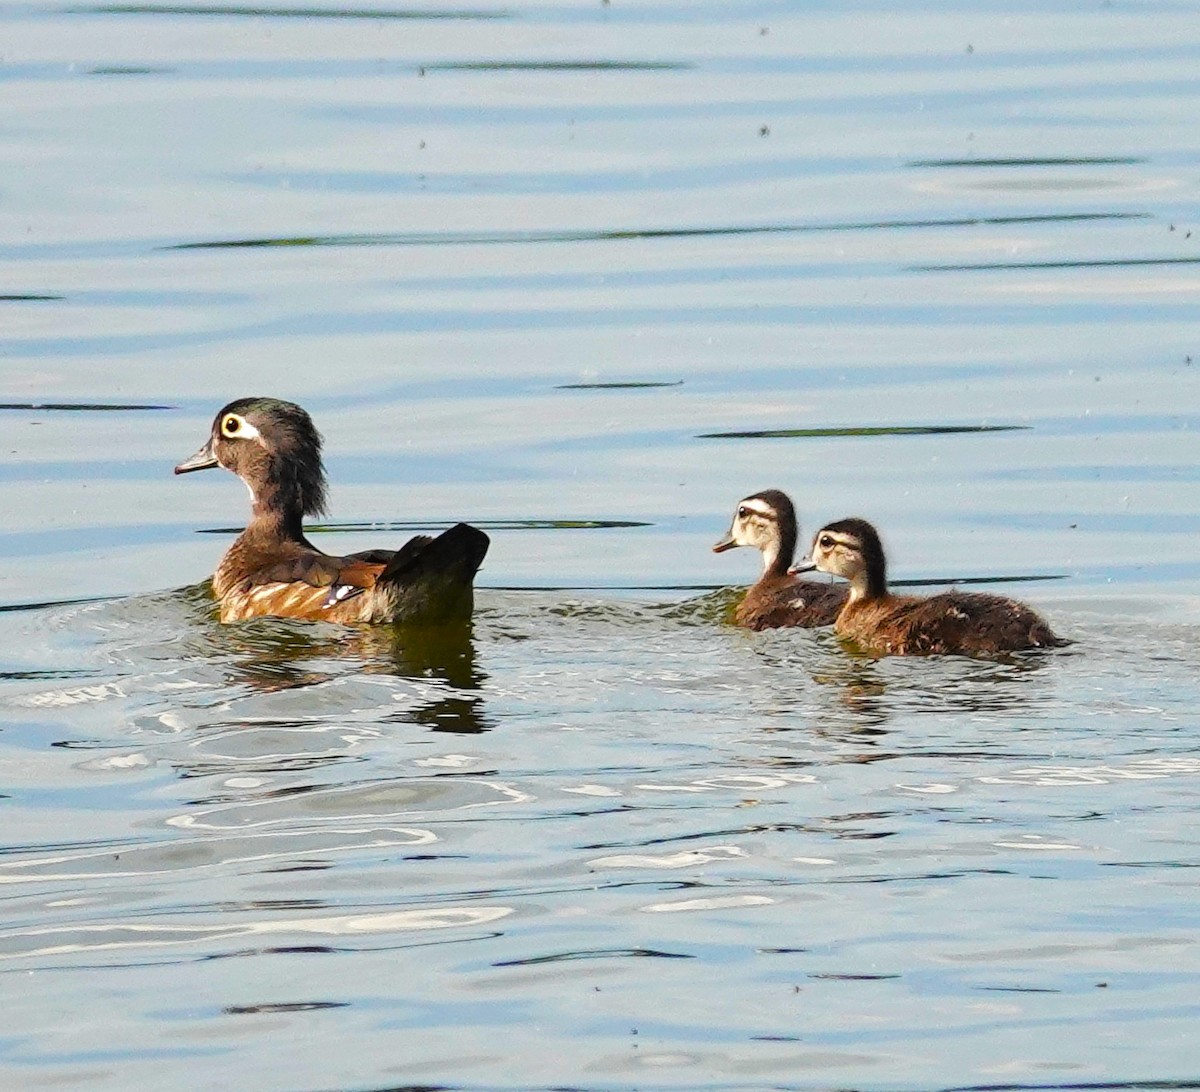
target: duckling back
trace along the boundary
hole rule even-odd
[[[789,627],[819,627],[833,624],[847,599],[849,591],[845,586],[798,579],[791,576],[774,576],[767,574],[749,589],[734,612],[734,620],[738,625],[755,630]]]
[[[849,603],[837,618],[836,632],[867,648],[900,655],[950,654],[985,656],[1030,649],[1062,647],[1070,642],[1058,637],[1035,611],[1016,600],[991,594],[952,592],[925,597],[893,596]]]

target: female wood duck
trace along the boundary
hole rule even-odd
[[[713,552],[722,552],[740,546],[753,546],[762,553],[763,574],[748,591],[736,609],[734,619],[737,624],[755,630],[782,627],[812,627],[832,624],[848,597],[848,590],[841,586],[800,579],[788,572],[794,557],[799,530],[794,507],[789,497],[779,490],[769,489],[748,496],[739,502],[729,532],[713,546]]]
[[[325,512],[326,479],[321,460],[321,437],[307,412],[294,403],[268,398],[242,398],[226,405],[215,417],[208,441],[196,454],[174,468],[177,474],[221,466],[237,474],[251,491],[252,520],[223,557],[212,580],[222,623],[264,616],[340,622],[440,622],[470,618],[473,605],[473,578],[488,551],[489,536],[462,522],[436,537],[415,536],[398,550],[372,550],[340,557],[322,553],[303,536],[302,517]]]
[[[798,572],[817,570],[841,576],[850,582],[849,598],[834,624],[837,633],[872,651],[897,655],[952,654],[983,656],[1026,649],[1061,646],[1070,643],[1056,636],[1045,621],[1030,608],[1015,600],[990,594],[951,592],[926,597],[898,596],[887,591],[885,551],[874,527],[862,519],[848,518],[827,525],[816,534],[810,555],[794,568]]]

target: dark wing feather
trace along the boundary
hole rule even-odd
[[[347,555],[342,559],[347,562],[357,561],[386,566],[395,555],[397,551],[386,549],[372,549]]]
[[[435,538],[417,536],[403,545],[380,574],[371,595],[371,607],[364,617],[373,620],[439,622],[470,618],[473,600],[473,579],[486,554],[490,541],[485,533],[467,524],[459,523]]]
[[[337,582],[342,571],[344,559],[314,552],[301,554],[257,568],[248,577],[246,583],[250,586],[273,583],[305,583],[315,587],[328,587]]]

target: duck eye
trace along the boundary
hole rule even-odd
[[[739,519],[743,519],[747,517],[750,511],[744,506],[739,506],[736,514]]]
[[[820,548],[827,550],[832,548],[834,544],[834,540],[829,535],[822,535],[819,540],[819,544]]]
[[[234,414],[229,414],[224,419],[222,423],[221,430],[224,435],[229,437],[236,436],[242,428],[242,422],[241,418]]]

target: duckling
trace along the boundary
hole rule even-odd
[[[779,490],[769,489],[748,496],[738,503],[729,532],[711,548],[718,553],[740,546],[753,546],[762,553],[763,574],[747,592],[736,609],[734,619],[738,625],[755,630],[783,627],[812,627],[832,624],[848,597],[848,590],[841,586],[798,579],[788,572],[794,556],[799,530],[794,507],[789,497]]]
[[[228,403],[214,418],[209,439],[198,452],[174,468],[176,475],[221,466],[238,475],[251,491],[252,515],[249,524],[222,557],[212,581],[222,623],[266,616],[339,622],[436,622],[469,619],[473,606],[473,579],[490,545],[486,533],[461,522],[437,537],[415,536],[396,551],[376,549],[340,557],[322,553],[303,536],[302,518],[325,512],[327,482],[321,459],[321,437],[306,410],[291,402],[253,396]]]
[[[850,584],[849,598],[836,619],[835,631],[870,651],[901,655],[944,654],[982,656],[1033,648],[1060,647],[1070,642],[1056,636],[1047,623],[1030,608],[1016,600],[989,594],[951,592],[925,597],[893,595],[887,588],[885,553],[874,526],[859,518],[847,518],[827,525],[815,535],[810,555],[794,568],[795,572],[818,570],[844,577]]]

